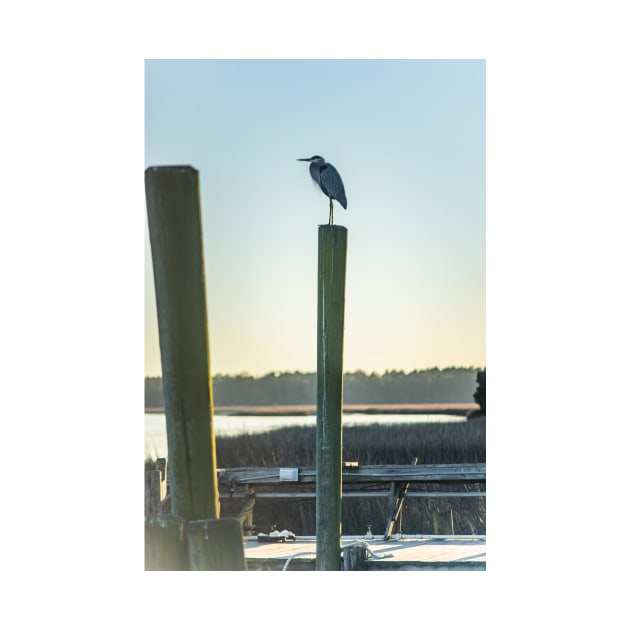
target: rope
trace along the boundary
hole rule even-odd
[[[286,571],[289,564],[293,559],[299,556],[310,555],[317,555],[315,554],[317,553],[308,551],[306,552],[299,552],[292,555],[288,558],[287,559],[283,567],[282,571]]]

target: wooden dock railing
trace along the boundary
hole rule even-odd
[[[366,465],[360,466],[354,462],[345,462],[342,468],[343,497],[351,498],[382,497],[391,494],[386,490],[351,490],[352,485],[367,482],[387,484],[423,482],[428,483],[480,483],[486,481],[486,467],[485,463],[469,464],[394,465]],[[315,491],[299,490],[301,485],[316,484],[316,467],[285,468],[281,467],[246,467],[240,468],[217,469],[217,482],[222,493],[219,498],[245,498],[250,505],[252,497],[267,498],[312,498],[316,496]],[[150,471],[146,473],[145,509],[150,514],[159,513],[159,506],[167,494],[164,464],[161,471]],[[417,497],[474,497],[485,496],[485,491],[413,491],[407,491],[406,496]],[[255,493],[253,486],[257,485],[278,488],[269,492]]]
[[[384,537],[385,541],[392,536],[393,522],[400,517],[405,497],[424,498],[485,497],[485,490],[447,490],[449,486],[459,484],[483,484],[486,480],[486,463],[459,464],[391,465],[360,465],[356,462],[344,462],[342,468],[342,499],[368,499],[389,496],[388,525]],[[217,481],[221,500],[242,500],[239,517],[244,533],[251,533],[253,524],[253,512],[257,499],[316,499],[316,467],[306,466],[302,467],[257,467],[217,469]],[[153,514],[168,510],[168,495],[165,500],[165,477],[162,471],[162,485],[152,480],[152,475],[147,473],[145,505]],[[434,519],[438,517],[448,518],[450,526],[436,525],[435,533],[452,533],[452,515],[450,511],[444,514],[433,514]],[[443,486],[444,490],[418,490],[417,485],[422,483]],[[160,492],[160,496],[148,496]],[[416,489],[411,486],[416,483]],[[367,484],[369,489],[363,488]]]
[[[397,465],[360,465],[356,462],[345,462],[342,466],[342,499],[370,499],[381,497],[389,497],[389,507],[386,515],[387,523],[383,538],[387,540],[391,538],[396,523],[400,529],[403,506],[406,498],[426,498],[485,497],[485,490],[417,490],[418,484],[429,484],[447,487],[458,484],[484,484],[486,479],[486,463],[465,464]],[[252,532],[254,506],[257,499],[316,499],[316,467],[283,468],[279,467],[260,467],[256,468],[240,468],[218,469],[217,473],[221,499],[238,500],[244,501],[239,516],[244,532]],[[452,509],[443,514],[433,513],[434,534],[454,533]],[[412,484],[416,484],[416,489],[410,489]]]
[[[342,483],[346,485],[358,482],[394,482],[398,481],[409,482],[462,482],[485,481],[486,475],[486,463],[468,464],[397,465],[359,465],[355,462],[345,462],[342,468]],[[219,484],[235,484],[239,485],[250,484],[275,484],[316,483],[316,467],[285,468],[279,467],[262,467],[260,468],[233,468],[217,470]]]

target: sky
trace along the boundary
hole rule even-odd
[[[296,159],[320,154],[340,171],[349,204],[346,211],[335,202],[335,223],[348,228],[344,354],[344,371],[380,372],[454,366],[485,366],[486,69],[484,60],[252,60],[145,60],[145,166],[188,164],[199,170],[211,365],[211,373],[262,375],[271,372],[316,370],[317,226],[328,222],[328,201],[311,180],[307,164]],[[145,219],[145,376],[161,374],[150,243]]]

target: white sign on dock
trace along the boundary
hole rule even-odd
[[[279,477],[281,481],[293,481],[298,482],[298,468],[279,468]]]

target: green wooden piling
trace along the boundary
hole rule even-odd
[[[191,522],[188,526],[187,539],[191,570],[208,570],[221,571],[246,570],[247,566],[245,557],[241,524],[240,520],[236,518],[225,518],[221,519],[210,519]]]
[[[171,488],[172,514],[188,521],[219,517],[219,511],[210,373],[198,172],[190,166],[149,167],[145,172],[146,195],[155,284],[169,459],[172,476]]]
[[[145,187],[156,296],[169,460],[171,507],[173,517],[187,522],[219,518],[219,499],[216,470],[216,454],[212,407],[212,388],[210,370],[198,171],[190,166],[148,167],[145,172]]]
[[[189,565],[187,545],[185,534],[186,526],[184,521],[171,515],[156,515],[145,517],[145,570],[167,571],[184,570],[189,570]]]
[[[342,489],[342,415],[343,393],[343,344],[347,235],[346,227],[335,225],[320,225],[319,229],[318,258],[317,412],[316,451],[316,570],[340,570],[341,509]]]

